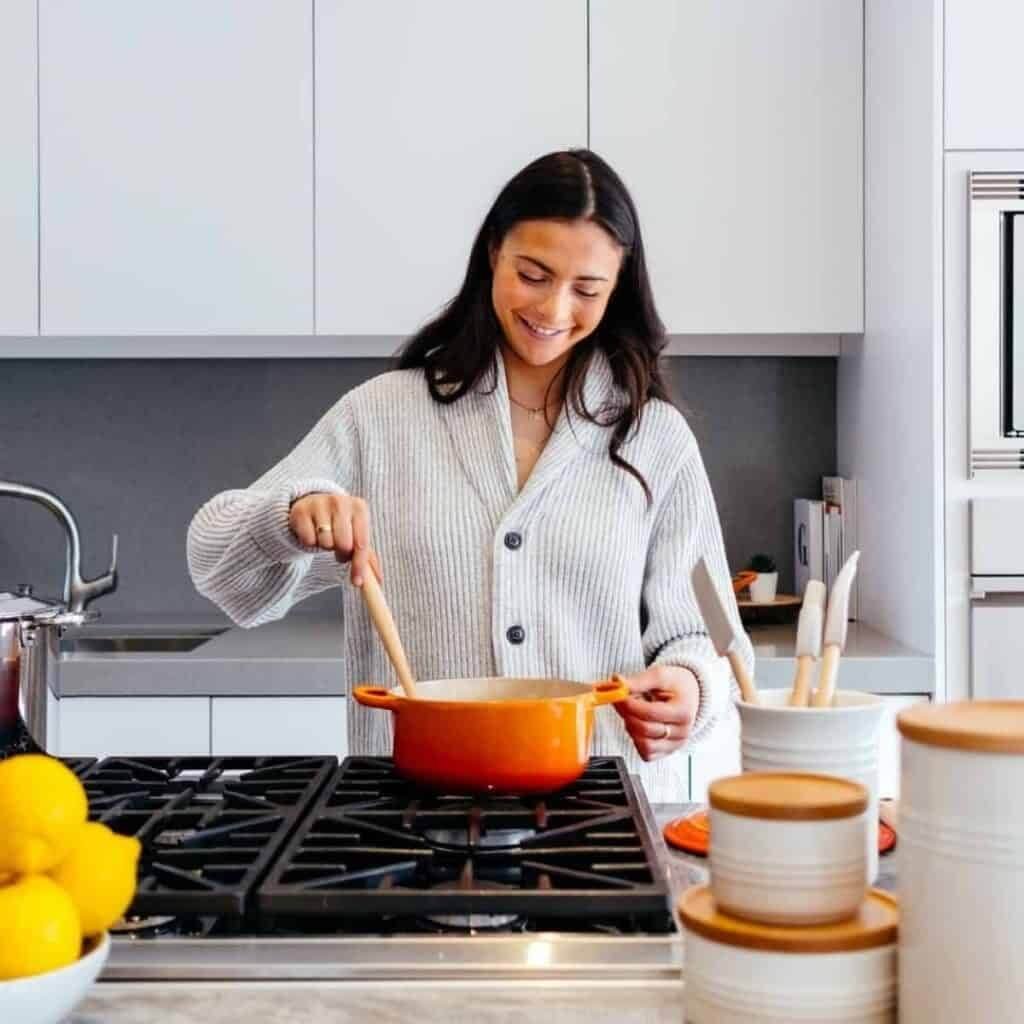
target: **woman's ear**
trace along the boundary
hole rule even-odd
[[[488,244],[488,255],[489,263],[492,274],[493,274],[496,265],[498,250],[493,242]]]

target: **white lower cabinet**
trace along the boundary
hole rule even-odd
[[[208,754],[210,749],[210,699],[205,697],[66,697],[59,701],[59,749],[63,756],[91,756],[132,755],[141,756],[194,755]]]
[[[881,729],[879,759],[879,797],[884,798],[898,798],[900,790],[900,753],[901,739],[896,723],[896,717],[901,710],[912,705],[930,700],[929,696],[918,694],[882,696],[885,707]]]
[[[693,752],[690,759],[690,801],[706,802],[708,787],[715,779],[740,773],[740,722],[738,714],[730,707],[729,714],[718,725],[706,743]]]
[[[226,697],[211,698],[211,752],[216,755],[317,755],[332,754],[343,758],[348,752],[347,727],[347,697]]]

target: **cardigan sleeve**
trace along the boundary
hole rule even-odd
[[[717,655],[706,630],[690,581],[692,568],[703,555],[739,637],[739,653],[752,674],[753,668],[753,648],[742,626],[731,583],[715,501],[696,442],[691,440],[691,447],[663,507],[659,510],[648,552],[643,590],[643,646],[646,665],[675,665],[693,670],[700,686],[700,702],[689,740],[691,746],[706,738],[728,707],[737,689],[727,660]]]
[[[311,595],[343,582],[346,572],[332,553],[305,547],[291,532],[287,522],[292,502],[315,491],[338,494],[357,493],[359,464],[358,432],[348,396],[331,408],[291,453],[246,489],[227,490],[214,496],[197,511],[187,531],[187,557],[190,574],[197,590],[224,610],[237,625],[254,626],[283,617],[294,604]]]

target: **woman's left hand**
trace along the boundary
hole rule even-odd
[[[699,706],[700,693],[697,679],[692,671],[678,666],[658,665],[632,677],[623,677],[631,692],[630,698],[614,705],[641,757],[647,762],[671,753],[683,746],[687,739]]]

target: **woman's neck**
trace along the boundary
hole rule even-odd
[[[568,360],[568,354],[554,363],[539,367],[527,364],[506,346],[502,344],[501,353],[504,363],[509,394],[515,398],[517,402],[534,407],[541,407],[546,403],[550,405],[560,405],[562,396],[562,386],[561,373]]]

